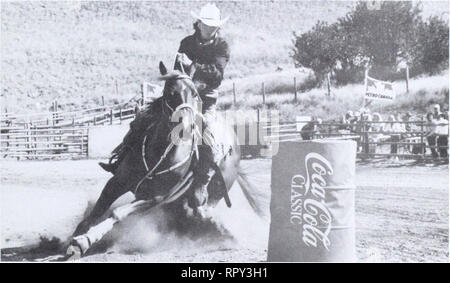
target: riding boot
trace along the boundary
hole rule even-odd
[[[115,172],[119,166],[120,163],[124,158],[128,152],[135,144],[140,138],[142,133],[154,126],[157,119],[162,111],[161,105],[162,103],[162,96],[148,105],[146,109],[140,111],[136,111],[136,116],[134,120],[130,123],[130,129],[123,139],[122,143],[113,150],[113,155],[108,163],[99,162],[99,165],[106,171],[115,174]],[[112,159],[116,159],[114,163]]]
[[[208,199],[208,191],[207,189],[210,182],[215,173],[215,172],[212,168],[211,163],[215,162],[213,153],[212,148],[208,145],[199,145],[199,163],[194,170],[194,181],[192,186],[193,190],[192,194],[188,201],[189,207],[193,208],[202,206],[206,204]]]
[[[131,146],[133,142],[136,138],[137,132],[133,127],[129,127],[131,128],[125,136],[121,144],[120,144],[113,150],[112,155],[108,163],[99,162],[100,167],[106,171],[111,173],[114,175],[120,163],[123,159]]]
[[[114,174],[118,167],[118,163],[119,162],[115,161],[111,163],[98,162],[99,166],[106,171],[111,173]]]
[[[126,146],[124,146],[117,151],[119,152],[115,152],[113,156],[108,163],[99,162],[100,167],[106,171],[111,173],[114,175],[116,171],[119,166],[120,162],[121,162],[128,151],[127,149],[128,147]],[[115,159],[114,161],[112,160]]]

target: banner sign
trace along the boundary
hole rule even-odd
[[[378,80],[372,78],[368,76],[366,76],[365,83],[365,93],[364,98],[366,99],[379,100],[394,100],[396,95],[395,94],[392,83]]]

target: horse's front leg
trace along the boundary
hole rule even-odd
[[[140,200],[118,207],[114,209],[109,218],[90,228],[85,234],[74,237],[66,253],[69,259],[75,259],[79,258],[94,244],[102,239],[105,234],[112,230],[114,224],[123,220],[129,215],[146,211],[155,206],[156,204],[154,200],[146,201],[148,200]]]
[[[107,183],[104,188],[92,211],[90,212],[88,216],[79,223],[73,234],[73,237],[86,233],[89,229],[93,223],[103,215],[117,199],[128,191],[127,187],[123,185],[118,181],[117,177],[112,177]]]

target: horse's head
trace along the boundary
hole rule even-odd
[[[161,75],[160,79],[166,82],[165,83],[163,93],[163,107],[164,111],[169,117],[171,122],[177,123],[182,122],[183,131],[191,129],[195,122],[196,116],[201,114],[201,107],[202,103],[199,95],[190,75],[176,70],[168,72],[164,64],[161,61],[159,66]]]

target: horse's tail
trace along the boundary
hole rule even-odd
[[[265,214],[262,208],[261,196],[257,195],[257,190],[254,185],[251,184],[248,179],[248,175],[245,171],[241,166],[239,166],[238,171],[238,175],[237,180],[240,186],[243,193],[250,205],[254,212],[260,217],[264,217],[266,215]]]

